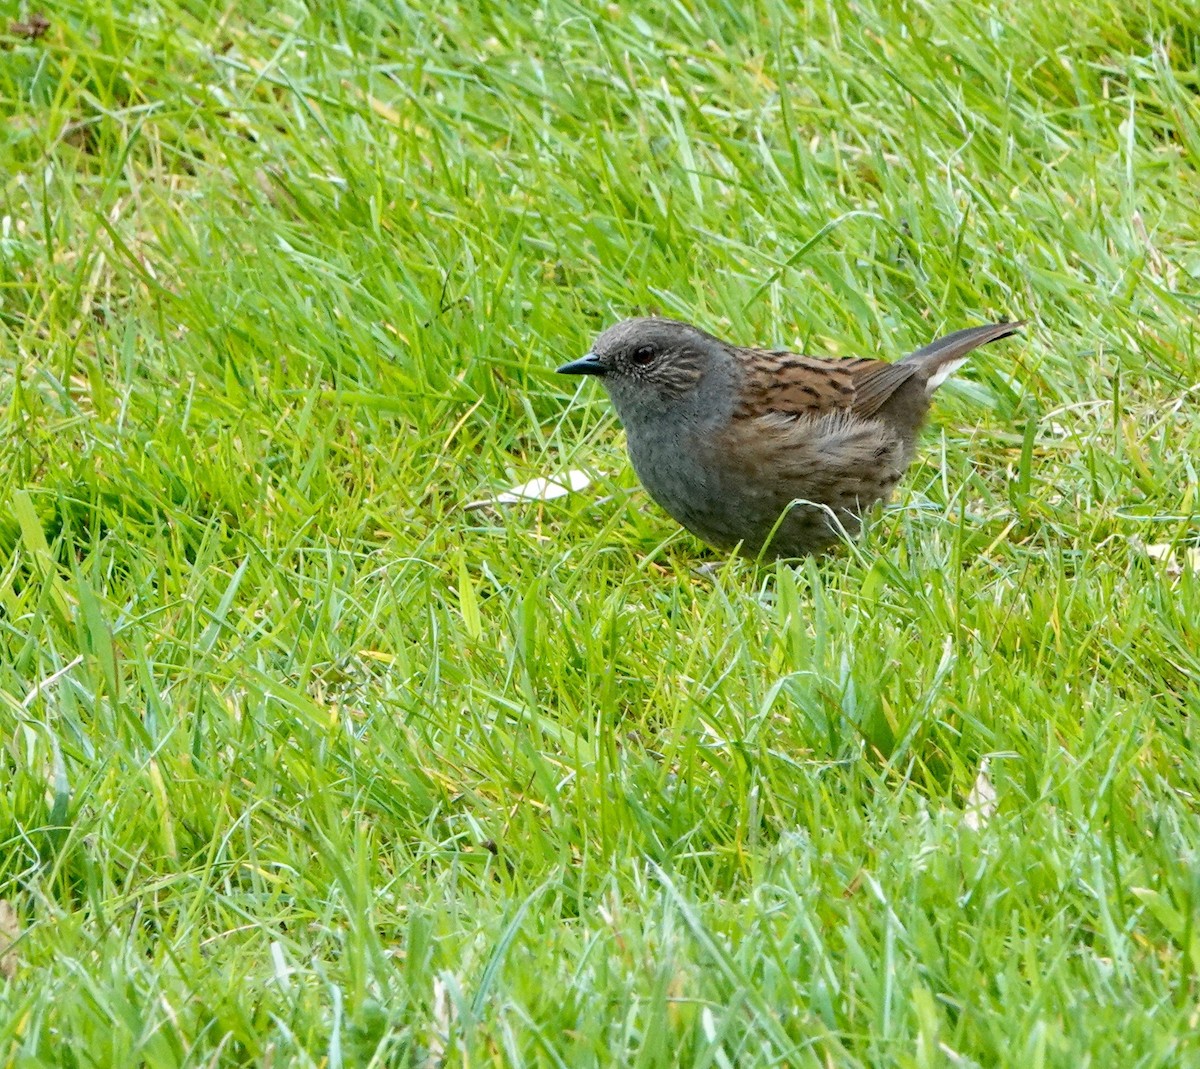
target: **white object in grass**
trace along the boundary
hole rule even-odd
[[[981,761],[979,771],[967,799],[962,824],[971,831],[980,831],[989,823],[997,808],[997,793],[988,775],[990,759],[985,757]]]
[[[553,478],[539,477],[500,493],[493,498],[470,503],[467,508],[477,508],[491,505],[510,504],[533,500],[552,500],[583,489],[590,485],[591,480],[583,471],[571,470]]]

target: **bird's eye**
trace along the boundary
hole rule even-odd
[[[656,350],[648,346],[644,346],[634,350],[630,356],[630,362],[637,366],[646,366],[652,363],[656,356]]]

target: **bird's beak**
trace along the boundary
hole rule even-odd
[[[576,375],[586,375],[605,376],[606,369],[595,353],[589,353],[583,357],[558,368],[556,373]]]

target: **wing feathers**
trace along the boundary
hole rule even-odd
[[[819,359],[782,351],[744,350],[731,349],[744,373],[735,418],[751,419],[771,412],[790,417],[811,416],[844,409],[863,417],[873,417],[910,379],[922,382],[925,396],[932,394],[975,348],[1019,331],[1024,322],[1008,322],[964,329],[939,338],[896,363],[864,358]]]

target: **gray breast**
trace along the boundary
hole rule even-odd
[[[721,478],[711,464],[705,444],[697,435],[666,434],[660,426],[648,432],[628,432],[627,439],[630,458],[640,482],[656,503],[682,525],[707,542],[719,547],[731,547],[744,536],[736,519],[738,509],[725,500],[727,479]]]

